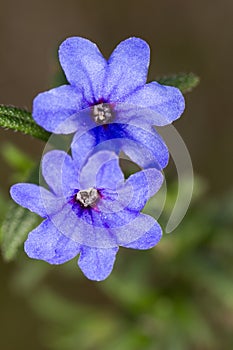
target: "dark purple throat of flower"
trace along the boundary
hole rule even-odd
[[[114,118],[114,113],[113,108],[110,104],[104,103],[99,103],[101,104],[94,105],[92,108],[92,117],[95,123],[99,125],[102,125],[110,123]]]
[[[76,200],[80,202],[84,207],[93,206],[94,206],[99,197],[98,191],[94,188],[90,188],[86,190],[83,190],[79,191],[76,195]]]

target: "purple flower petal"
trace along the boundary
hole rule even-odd
[[[131,221],[135,219],[146,204],[147,200],[157,192],[161,186],[163,181],[163,175],[157,169],[146,169],[148,170],[141,171],[131,175],[125,183],[121,183],[119,187],[114,191],[107,190],[106,187],[101,192],[101,200],[96,204],[98,211],[92,210],[91,217],[86,217],[87,222],[96,226],[106,227],[106,229],[111,228],[109,229],[127,225]]]
[[[123,246],[127,248],[138,249],[142,250],[149,249],[155,246],[160,240],[162,236],[162,230],[160,226],[156,221],[154,225],[148,232],[147,232],[141,237],[133,242],[123,245]]]
[[[78,175],[78,171],[75,167],[75,165],[72,159],[68,154],[63,151],[54,150],[45,154],[42,160],[42,170],[43,176],[50,188],[56,195],[65,196],[75,189],[79,188]]]
[[[88,157],[101,149],[112,151],[119,153],[122,149],[135,163],[144,168],[154,167],[161,169],[167,165],[169,157],[168,150],[164,142],[156,130],[150,132],[142,128],[131,125],[114,123],[112,124],[108,124],[103,130],[103,126],[99,126],[82,135],[75,134],[71,147],[74,160],[78,167],[82,167]]]
[[[108,101],[113,102],[117,102],[136,89],[146,83],[148,69],[150,56],[150,50],[148,44],[144,40],[137,38],[133,37],[121,42],[117,47],[116,47],[108,61],[107,73],[105,82],[104,87],[104,96]]]
[[[78,265],[84,274],[88,279],[97,281],[101,281],[107,278],[110,274],[113,268],[117,251],[118,251],[118,248],[106,249],[92,248],[83,246],[81,250],[80,257],[78,261]]]
[[[161,85],[156,82],[152,82],[143,86],[124,98],[123,102],[130,106],[135,106],[135,109],[140,109],[135,113],[143,116],[143,108],[145,116],[150,115],[146,118],[151,120],[151,125],[163,126],[171,123],[175,120],[180,117],[183,112],[185,107],[185,103],[184,98],[180,90],[174,87]],[[155,113],[149,113],[148,110],[151,109]]]
[[[59,232],[81,245],[85,245],[94,248],[103,248],[105,249],[117,247],[119,245],[127,244],[138,239],[146,232],[150,230],[155,223],[154,218],[134,211],[126,210],[111,212],[111,210],[104,212],[101,207],[99,211],[88,208],[83,210],[79,209],[77,205],[72,211],[70,204],[68,204],[63,206],[62,210],[51,216],[50,219],[55,227],[59,228]]]
[[[129,195],[126,196],[128,203],[124,208],[133,211],[141,211],[145,205],[148,199],[156,193],[160,188],[163,182],[163,176],[159,170],[153,169],[146,169],[146,170],[138,172],[130,176],[126,182],[124,186]]]
[[[57,227],[62,234],[76,242],[80,244],[96,248],[110,248],[117,247],[117,239],[115,231],[113,234],[106,229],[106,226],[100,226],[92,217],[92,209],[88,208],[82,209],[76,204],[68,203],[65,205],[63,205],[62,209],[53,215],[49,217],[55,227]]]
[[[117,228],[127,225],[131,221],[135,219],[135,217],[139,215],[139,212],[131,211],[126,208],[120,203],[116,199],[116,203],[109,203],[109,198],[104,197],[103,203],[97,203],[97,210],[82,211],[82,213],[76,212],[79,216],[80,220],[84,221],[91,226],[95,227],[99,231],[100,228],[105,229],[106,232],[104,236],[101,237],[105,239],[105,245],[107,244],[111,247],[116,245],[116,234],[115,232]],[[112,229],[114,229],[114,234],[112,230]],[[88,241],[90,238],[88,236]],[[93,243],[90,245],[93,246]],[[113,242],[115,243],[113,246]],[[85,231],[91,231],[90,230]]]
[[[130,222],[126,225],[121,226],[117,228],[114,230],[110,230],[111,232],[116,234],[117,240],[119,246],[125,246],[131,244],[131,243],[136,241],[142,237],[145,233],[146,232],[150,231],[155,224],[156,226],[156,220],[152,217],[148,215],[143,214],[139,214],[139,215],[135,217],[135,219]]]
[[[78,132],[74,135],[71,146],[72,156],[77,168],[82,168],[87,161],[90,156],[99,151],[106,150],[114,152],[117,154],[120,150],[120,145],[115,138],[114,134],[111,135],[111,131],[109,128],[108,124],[104,130],[101,125],[92,129],[88,131],[90,132],[79,134]]]
[[[102,92],[106,70],[106,61],[95,44],[88,40],[84,38],[78,37],[72,37],[65,40],[61,45],[59,49],[59,56],[60,62],[67,78],[71,85],[77,87],[79,91],[83,93],[85,100],[91,104],[96,102],[103,97]]]
[[[12,186],[10,190],[11,197],[13,198],[15,202],[24,207],[44,218],[48,216],[51,213],[57,210],[58,206],[58,202],[55,196],[54,196],[48,191],[42,187],[34,184],[26,183],[20,183]]]
[[[51,132],[65,134],[71,133],[77,130],[78,124],[79,111],[86,105],[83,102],[83,94],[74,87],[67,85],[62,86],[58,87],[40,94],[34,99],[33,104],[33,117],[38,124],[47,130]]]
[[[122,141],[122,145],[121,150],[124,151],[127,156],[142,168],[149,168],[154,167],[160,170],[166,167],[168,163],[169,157],[169,153],[166,145],[161,137],[155,129],[152,133],[146,130],[147,129],[137,127],[132,125],[127,125],[123,126],[125,137],[129,142]],[[123,138],[123,132],[122,135]]]
[[[111,160],[105,163],[100,169],[97,175],[96,182],[98,188],[104,188],[115,189],[119,183],[123,182],[124,180],[124,176],[120,168],[119,163],[119,159],[118,157],[116,158]]]
[[[79,244],[71,240],[59,232],[56,227],[52,224],[50,220],[45,220],[35,229],[29,234],[28,238],[25,243],[24,247],[25,251],[30,258],[38,259],[46,261],[52,264],[61,264],[72,259],[79,254],[81,248]]]
[[[100,151],[95,154],[91,157],[89,159],[86,165],[82,169],[79,180],[81,189],[90,188],[88,187],[106,188],[115,189],[118,183],[124,181],[124,176],[119,166],[119,158],[115,153],[107,151]]]

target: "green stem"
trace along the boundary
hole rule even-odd
[[[49,138],[51,134],[35,123],[30,112],[15,107],[9,106],[0,105],[0,126],[6,129],[10,129],[15,131],[19,131],[25,134],[27,134],[39,139],[43,141],[48,141]]]

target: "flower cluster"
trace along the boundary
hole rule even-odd
[[[64,151],[54,150],[46,153],[42,160],[42,173],[49,189],[29,183],[15,184],[11,189],[11,196],[17,203],[41,216],[45,220],[30,233],[25,243],[25,250],[29,257],[44,260],[52,264],[61,264],[80,254],[78,264],[83,273],[91,280],[104,280],[111,272],[119,246],[136,249],[148,249],[156,245],[162,236],[161,228],[153,217],[140,213],[148,199],[158,191],[163,181],[162,169],[168,164],[168,151],[166,145],[153,126],[160,126],[168,124],[179,118],[184,109],[184,99],[179,90],[174,87],[160,85],[156,82],[146,83],[149,60],[149,46],[140,38],[129,38],[118,45],[108,60],[104,58],[95,44],[85,38],[73,37],[62,42],[59,51],[59,59],[69,84],[51,90],[40,94],[35,98],[33,105],[33,117],[38,124],[47,130],[56,134],[65,134],[74,133],[71,145],[71,156]],[[126,181],[119,165],[119,154],[121,150],[143,169],[132,175]]]

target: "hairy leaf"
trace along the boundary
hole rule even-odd
[[[26,239],[29,232],[33,229],[40,223],[41,219],[39,216],[22,207],[17,204],[12,200],[9,203],[6,210],[6,216],[2,224],[0,234],[0,239],[1,247],[3,258],[7,261],[11,261],[16,257],[19,250],[23,243]],[[31,182],[38,183],[39,172],[39,168],[35,167],[32,171],[29,177],[26,182]]]
[[[13,260],[16,256],[20,247],[26,239],[29,232],[39,224],[40,218],[35,214],[30,212],[26,209],[20,206],[13,202],[11,202],[7,213],[6,218],[3,223],[1,230],[1,236],[2,252],[3,258],[7,261]]]
[[[30,112],[15,107],[0,105],[0,126],[6,129],[10,129],[15,131],[19,131],[25,134],[27,134],[39,139],[46,141],[50,138],[50,133],[45,130],[41,127],[35,123]]]
[[[189,92],[198,85],[199,81],[200,80],[198,76],[192,73],[179,73],[181,74],[176,74],[169,76],[162,77],[156,80],[161,84],[164,85],[168,85],[173,86],[178,88],[184,93]]]

